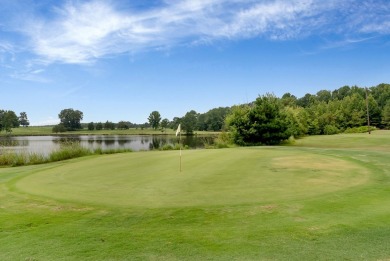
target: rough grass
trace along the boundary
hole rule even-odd
[[[390,150],[385,150],[381,143],[390,144],[390,132],[375,133],[371,136],[356,134],[331,136],[334,140],[324,135],[296,141],[298,146],[185,151],[182,157],[183,171],[179,173],[179,156],[177,151],[159,151],[85,157],[62,162],[33,166],[0,169],[0,260],[388,260],[390,256],[390,196]]]

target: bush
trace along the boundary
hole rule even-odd
[[[340,131],[336,126],[332,125],[326,125],[324,128],[324,134],[327,135],[332,135],[340,133]]]
[[[348,128],[343,132],[345,133],[365,133],[369,131],[368,128],[368,126],[359,126],[361,127]],[[370,126],[370,131],[376,130],[378,128]]]
[[[172,150],[175,148],[173,146],[169,144],[166,144],[162,146],[161,150]]]
[[[67,130],[63,124],[61,123],[57,125],[56,125],[52,128],[52,132],[57,133],[62,132],[66,132]]]

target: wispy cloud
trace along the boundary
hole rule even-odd
[[[222,39],[237,39],[259,37],[276,40],[283,40],[317,34],[330,34],[347,35],[346,39],[351,39],[350,35],[357,35],[356,39],[364,38],[368,34],[390,34],[390,3],[384,0],[380,1],[362,0],[292,0],[288,1],[274,0],[171,0],[160,1],[160,5],[145,9],[139,9],[124,7],[109,1],[91,0],[93,1],[69,1],[62,5],[50,8],[50,16],[37,16],[26,20],[23,27],[18,29],[24,35],[28,37],[32,51],[42,61],[46,63],[58,62],[79,64],[92,62],[100,58],[127,52],[133,53],[142,50],[163,48],[185,43],[200,42],[211,42]],[[7,48],[0,45],[0,53]]]
[[[10,76],[15,79],[26,81],[36,82],[41,83],[49,83],[52,81],[43,75],[43,73],[46,71],[43,69],[36,69],[30,68],[32,69],[17,70],[13,71]]]
[[[11,67],[8,63],[11,59],[11,62],[14,58],[14,51],[15,53],[13,46],[9,43],[0,41],[0,66],[7,68],[11,68]]]

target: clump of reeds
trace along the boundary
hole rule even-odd
[[[31,165],[40,164],[65,160],[79,157],[91,155],[110,154],[118,153],[131,152],[131,149],[119,149],[103,150],[100,148],[93,150],[88,149],[83,147],[79,144],[70,142],[62,145],[61,148],[52,152],[48,155],[38,153],[16,152],[3,149],[0,149],[0,166],[16,166]]]
[[[93,153],[94,152],[90,150],[81,146],[80,144],[76,143],[68,143],[63,145],[62,144],[61,148],[50,153],[48,157],[49,158],[49,162],[53,162],[58,161],[70,159],[85,156],[92,155]]]

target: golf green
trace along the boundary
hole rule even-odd
[[[118,155],[98,156],[76,160],[71,163],[57,164],[17,180],[16,187],[19,191],[58,200],[99,205],[129,207],[145,207],[149,208],[246,204],[255,203],[265,204],[281,200],[307,198],[342,190],[365,183],[369,180],[370,171],[354,162],[327,155],[320,155],[312,152],[279,147],[272,148],[258,147],[217,150],[198,150],[184,151],[182,155],[182,171],[179,170],[180,159],[178,151],[138,153],[127,153]]]
[[[0,169],[0,260],[235,260],[389,260],[390,256],[390,185],[390,131],[376,131],[371,134],[356,134],[325,136],[313,136],[298,140],[293,146],[255,147],[208,150],[182,150],[182,171],[180,171],[179,151],[134,152],[109,155],[97,155],[53,163]]]

